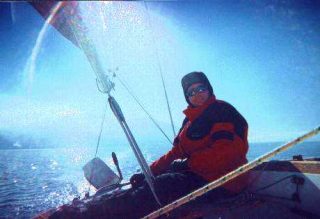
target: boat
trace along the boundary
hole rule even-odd
[[[320,132],[320,127],[287,144],[282,146],[258,159],[245,165],[213,182],[162,208],[143,218],[151,218],[165,217],[174,218],[288,218],[320,218],[320,210],[317,205],[320,201],[320,158],[314,158],[304,159],[300,156],[295,156],[292,160],[270,161],[265,161],[278,153]],[[103,73],[99,58],[91,41],[84,33],[79,16],[73,16],[77,20],[66,21],[65,17],[59,21],[61,14],[73,15],[79,3],[58,2],[49,1],[49,3],[43,2],[30,2],[41,14],[68,39],[84,51],[98,79],[99,90],[108,95],[108,99],[111,108],[121,125],[126,135],[144,174],[153,193],[152,176],[144,158],[129,129],[119,106],[110,93],[115,86]],[[99,190],[93,195],[87,195],[82,199],[76,198],[68,206],[78,209],[85,208],[88,203],[108,199],[131,189],[128,183],[121,184],[122,177],[115,154],[114,163],[119,171],[118,175],[102,162],[94,158],[88,165],[95,165],[104,166],[103,170],[99,172],[97,178],[105,179],[97,183],[91,173],[85,175],[89,182]],[[238,195],[228,199],[216,201],[210,197],[210,190],[219,187],[224,183],[244,173],[249,172],[251,181],[246,189]],[[34,218],[48,218],[64,206],[62,206],[44,212]],[[85,172],[95,169],[91,167],[84,167]],[[65,21],[71,27],[65,29]]]
[[[277,160],[265,162],[250,171],[251,181],[245,191],[235,197],[218,202],[211,201],[197,202],[187,205],[173,212],[172,218],[206,218],[210,219],[221,218],[320,218],[320,212],[319,206],[320,196],[320,158],[314,158],[304,159],[300,156],[294,156],[294,160]]]
[[[318,204],[320,201],[320,158],[310,158],[304,159],[301,155],[297,155],[291,160],[276,160],[264,162],[254,168],[250,172],[250,180],[246,189],[232,198],[215,201],[214,197],[210,197],[210,193],[203,198],[196,199],[180,207],[173,210],[168,215],[159,218],[187,218],[192,219],[201,218],[205,219],[232,218],[320,218],[320,211]],[[118,181],[116,185],[103,187],[96,192],[94,196],[88,196],[81,200],[75,198],[71,206],[78,208],[84,208],[86,204],[97,200],[100,202],[125,191],[131,187],[126,184],[127,188],[123,188]],[[41,219],[48,218],[56,212],[60,207],[43,212],[34,218]]]

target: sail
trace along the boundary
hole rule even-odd
[[[80,47],[85,54],[102,87],[101,91],[110,95],[108,99],[111,108],[118,120],[122,128],[126,135],[132,149],[136,157],[145,176],[147,182],[159,206],[160,202],[155,192],[153,184],[153,175],[132,134],[125,120],[120,107],[114,98],[110,94],[114,86],[114,84],[105,73],[103,66],[95,47],[94,41],[90,38],[88,29],[85,24],[84,19],[81,18],[80,3],[71,1],[65,2],[60,2],[56,3],[51,1],[43,1],[45,2],[33,3],[32,4],[48,22],[52,24],[56,29],[77,46]],[[94,4],[90,5],[86,7],[94,7]]]
[[[59,2],[53,1],[41,1],[37,2],[29,2],[41,15],[48,22],[53,26],[65,37],[78,47],[82,49],[86,56],[92,68],[102,87],[103,93],[109,93],[114,86],[114,84],[110,81],[108,76],[106,75],[95,46],[94,42],[90,39],[89,34],[89,30],[84,21],[80,8],[80,3],[75,1],[63,1]]]
[[[48,1],[35,1],[29,2],[39,13],[45,20],[49,20],[48,19],[51,14],[52,17],[48,22],[60,32],[63,36],[69,40],[75,45],[79,48],[79,44],[73,31],[75,28],[80,32],[85,30],[85,26],[80,22],[82,21],[81,14],[77,12],[79,12],[79,3],[75,1]]]

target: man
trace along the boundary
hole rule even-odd
[[[170,167],[171,162],[177,159],[187,159],[183,163],[186,168],[193,173],[198,175],[209,182],[215,180],[242,165],[247,163],[246,154],[248,150],[248,143],[247,139],[248,125],[246,121],[240,113],[231,105],[223,101],[216,99],[211,85],[204,73],[200,72],[192,72],[182,77],[182,86],[186,100],[189,105],[184,112],[186,117],[178,135],[175,139],[173,149],[151,165],[152,172],[156,175],[163,173]],[[238,192],[245,186],[239,182],[229,183],[225,184],[223,187],[232,192]]]
[[[246,155],[248,149],[247,134],[248,126],[246,121],[236,109],[231,105],[223,101],[216,99],[211,85],[204,73],[200,72],[192,72],[182,77],[182,85],[184,93],[188,106],[184,113],[186,116],[178,135],[175,139],[171,150],[156,161],[152,163],[150,167],[155,177],[154,185],[156,193],[160,200],[161,204],[165,205],[179,198],[208,183],[217,179],[247,162]],[[55,214],[53,218],[65,218],[70,216],[80,218],[139,218],[159,208],[144,178],[143,174],[136,174],[131,177],[130,181],[132,185],[131,189],[117,197],[100,201],[88,203],[86,211],[81,213],[69,213],[65,210]],[[239,177],[210,192],[211,196],[216,199],[227,197],[235,194],[243,189],[245,185],[245,177]]]
[[[151,164],[151,170],[155,176],[155,190],[162,204],[167,204],[210,182],[215,180],[228,173],[247,162],[246,155],[248,148],[247,134],[248,130],[248,124],[241,114],[229,103],[216,99],[211,85],[204,73],[200,72],[192,72],[182,77],[182,85],[184,93],[188,106],[184,113],[186,117],[170,151]],[[211,193],[212,198],[219,199],[231,196],[241,191],[246,186],[246,176],[241,176],[225,184],[220,188],[214,189]],[[135,188],[143,190],[142,188],[147,187],[143,174],[136,174],[131,177],[130,181]],[[142,213],[138,216],[143,216],[151,211],[156,209],[155,201],[151,197],[149,191],[148,204],[143,204],[143,208]]]

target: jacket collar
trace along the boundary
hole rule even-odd
[[[197,107],[193,107],[189,105],[183,112],[185,114],[189,121],[191,121],[191,122],[195,120],[207,107],[216,101],[216,99],[215,95],[213,95],[202,105]]]

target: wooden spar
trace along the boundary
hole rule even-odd
[[[153,219],[165,214],[194,199],[229,181],[242,174],[250,170],[279,153],[284,151],[297,144],[320,133],[320,126],[315,129],[294,140],[283,145],[277,148],[266,154],[261,156],[253,161],[241,166],[235,170],[227,174],[197,190],[159,209],[151,213],[142,219]]]

